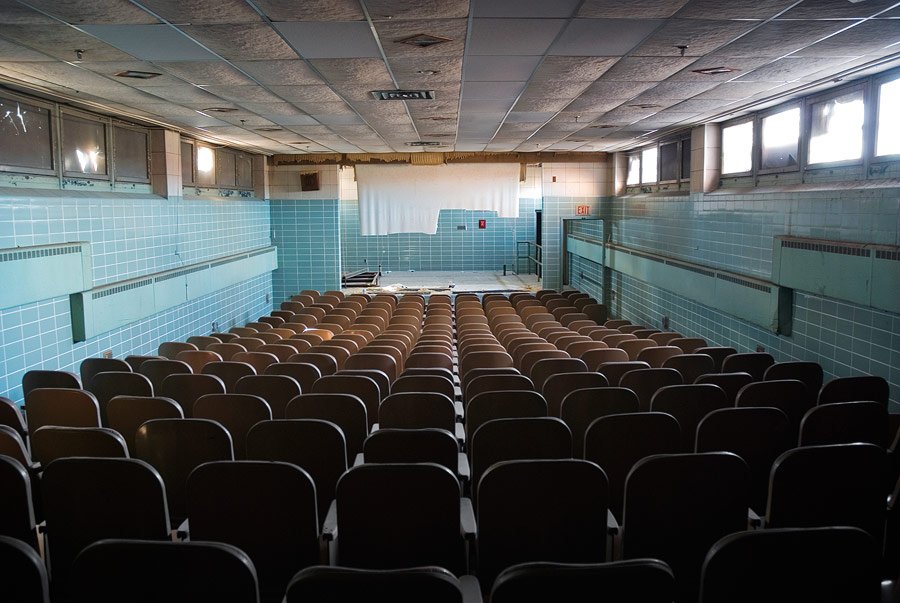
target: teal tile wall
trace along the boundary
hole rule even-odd
[[[568,280],[567,287],[573,288],[590,295],[603,304],[603,265],[576,255],[569,253],[567,260]],[[598,241],[604,241],[603,226],[603,221],[598,219],[578,219],[567,221],[568,231],[570,235]]]
[[[543,202],[542,225],[542,246],[543,262],[542,287],[546,289],[559,289],[563,286],[562,277],[562,265],[561,260],[563,219],[577,218],[577,206],[586,205],[590,207],[590,215],[595,216],[599,214],[601,197],[549,197],[545,196]]]
[[[341,201],[341,247],[343,270],[349,272],[363,269],[389,271],[500,271],[505,263],[510,271],[516,270],[516,241],[535,241],[535,209],[540,208],[541,200],[522,198],[519,203],[519,218],[498,218],[495,212],[446,209],[440,211],[437,234],[405,233],[388,235],[364,236],[359,235],[359,215],[358,200],[350,199]],[[478,229],[479,219],[487,220],[487,229]],[[466,226],[465,230],[458,230],[459,225]]]
[[[900,243],[900,190],[893,188],[782,193],[692,195],[688,197],[615,198],[605,216],[614,242],[762,278],[771,278],[773,236],[781,234],[887,244]],[[620,273],[613,273],[611,307],[612,315],[660,328],[662,315],[670,317],[670,328],[686,335],[703,337],[715,345],[730,345],[741,351],[754,351],[759,344],[781,361],[794,359],[819,361],[829,378],[866,373],[880,375],[891,383],[892,410],[900,413],[900,315],[796,291],[793,305],[794,323],[792,336],[781,336]]]
[[[322,291],[340,289],[341,253],[339,202],[335,199],[314,200],[271,200],[271,222],[273,242],[278,248],[278,259],[279,267],[272,275],[275,300],[278,304],[302,290],[311,289]]]
[[[39,189],[21,190],[1,189],[0,194],[0,248],[80,241],[91,242],[94,285],[108,284],[270,244],[269,203],[253,199],[165,199],[145,194],[104,193]],[[155,353],[159,343],[214,331],[213,322],[222,329],[255,319],[271,310],[272,282],[268,275],[263,275],[78,344],[73,344],[68,297],[55,298],[12,308],[0,309],[0,395],[21,403],[21,378],[25,371],[33,368],[76,370],[82,359],[112,350],[114,356]]]

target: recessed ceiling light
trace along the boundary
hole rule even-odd
[[[376,90],[371,92],[376,100],[430,100],[435,98],[434,90]]]
[[[702,69],[692,70],[692,72],[700,74],[709,75],[728,73],[735,71],[735,69],[730,68],[722,66],[718,67],[708,68]]]
[[[421,47],[426,47],[450,41],[453,39],[422,33],[416,35],[394,41],[397,43],[401,43]]]
[[[117,77],[125,78],[142,79],[152,79],[163,74],[155,72],[150,72],[131,70],[127,70],[113,74]]]
[[[236,112],[237,110],[236,108],[220,107],[211,107],[203,109],[204,112],[225,113]]]

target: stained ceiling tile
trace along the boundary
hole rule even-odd
[[[176,29],[167,25],[83,25],[82,30],[139,59],[150,61],[173,61],[214,60],[216,57],[202,46]],[[89,60],[94,60],[89,52],[85,51],[85,57]]]
[[[788,54],[815,42],[824,37],[847,27],[848,23],[843,21],[792,21],[776,20],[761,25],[746,35],[722,48],[722,52],[735,56],[759,57],[763,56],[776,57]]]
[[[809,57],[855,57],[877,51],[900,42],[900,22],[893,20],[868,20],[798,51],[793,55]]]
[[[438,2],[423,2],[419,0],[365,0],[365,4],[372,19],[377,21],[387,17],[394,21],[401,20],[426,19],[467,18],[469,11],[469,0],[442,0]]]
[[[567,21],[560,19],[473,19],[468,49],[469,55],[543,55]],[[556,54],[580,54],[572,52],[560,52]]]
[[[466,58],[464,66],[464,77],[466,81],[523,81],[528,80],[541,61],[541,56],[470,56]]]
[[[322,80],[303,60],[296,59],[292,60],[235,61],[234,65],[248,74],[262,84],[267,85],[300,85],[321,84]]]
[[[698,59],[680,72],[670,78],[675,81],[685,81],[722,82],[731,80],[773,61],[773,57],[733,57],[720,52],[716,52]],[[719,68],[724,67],[732,70],[730,72],[707,74],[697,73],[697,70]]]
[[[402,86],[407,86],[406,82],[415,81],[418,87],[428,87],[430,82],[460,82],[462,70],[462,57],[436,56],[425,59],[414,57],[395,57],[388,60],[390,68],[398,82]]]
[[[194,25],[215,24],[249,24],[261,21],[261,17],[244,0],[217,0],[213,3],[206,0],[138,0],[139,3],[173,24],[190,24]]]
[[[259,60],[294,59],[298,56],[271,27],[262,23],[252,23],[244,25],[210,25],[188,26],[182,27],[183,31],[221,56],[230,60]]]
[[[323,58],[345,58],[380,57],[378,46],[367,23],[355,21],[330,21],[326,22],[290,22],[273,24],[278,30],[304,58],[310,59]],[[283,57],[268,57],[272,58],[285,58]]]
[[[539,96],[533,96],[527,97],[523,96],[515,105],[514,110],[524,112],[553,112],[561,110],[571,103],[572,98],[551,98]]]
[[[640,19],[576,19],[570,23],[563,34],[550,49],[549,54],[554,55],[587,56],[621,56],[627,53],[662,24],[662,20]]]
[[[127,61],[135,59],[128,54],[90,35],[80,32],[73,28],[62,25],[15,25],[3,22],[0,26],[0,37],[17,43],[28,48],[39,48],[41,52],[65,61],[73,61],[77,59],[75,49],[83,49],[83,59],[91,61]],[[118,26],[91,26],[95,27],[120,27]],[[155,27],[153,26],[134,26],[138,27]]]
[[[543,0],[472,0],[471,11],[475,18],[514,18],[518,17],[535,18],[569,18],[580,3],[580,0],[554,0],[550,2]]]
[[[719,0],[692,0],[677,13],[677,17],[692,19],[753,19],[764,20],[775,16],[796,3],[797,0],[756,0],[752,2],[723,2]]]
[[[437,101],[427,101],[412,103],[406,103],[409,112],[413,117],[418,118],[432,117],[439,118],[455,119],[459,103],[457,98],[453,100]]]
[[[625,57],[619,61],[602,76],[599,81],[618,81],[623,82],[646,81],[661,81],[693,63],[697,59],[690,57]]]
[[[462,56],[466,39],[467,21],[463,19],[435,19],[428,20],[382,21],[374,23],[375,28],[385,54],[389,58],[400,57],[425,59],[438,56]],[[401,41],[422,34],[448,40],[439,43],[423,47]]]
[[[506,100],[515,100],[524,89],[526,82],[467,82],[463,89],[463,96],[465,99]]]
[[[256,4],[274,22],[289,21],[345,21],[364,20],[365,16],[362,11],[358,0],[305,0],[301,2],[294,0],[256,0]]]
[[[609,69],[618,59],[614,57],[591,57],[569,56],[547,56],[533,76],[534,81],[594,81]]]
[[[292,103],[311,103],[322,102],[344,104],[343,100],[333,92],[329,86],[323,85],[310,85],[306,86],[270,86],[269,90],[281,98]]]
[[[390,75],[384,62],[381,58],[350,58],[341,60],[333,59],[317,59],[310,61],[311,65],[322,74],[325,79],[330,82],[347,82],[351,83],[364,82],[375,82],[380,84],[391,83]]]
[[[230,65],[222,61],[185,61],[183,62],[168,62],[161,65],[165,71],[195,85],[215,85],[224,86],[228,85],[239,86],[252,85],[254,82]]]
[[[29,0],[28,4],[33,7],[61,20],[75,25],[104,23],[109,24],[117,23],[124,24],[150,24],[159,23],[158,19],[133,4],[116,0],[92,0],[90,4],[77,0]]]
[[[702,56],[728,43],[757,25],[754,21],[737,21],[670,19],[634,50],[633,56],[680,56],[681,50],[678,46],[686,46],[684,56]]]

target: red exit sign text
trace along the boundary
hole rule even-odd
[[[576,208],[576,215],[582,216],[583,215],[590,215],[591,206],[589,205],[578,205]]]

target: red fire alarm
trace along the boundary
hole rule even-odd
[[[479,219],[478,222],[478,228],[481,229],[486,229],[486,219]]]

